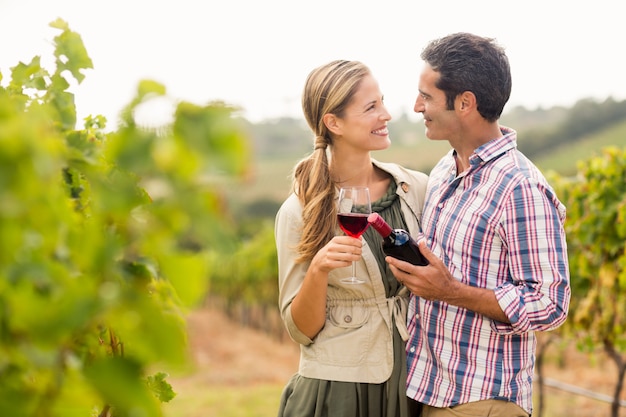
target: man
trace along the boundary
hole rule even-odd
[[[542,174],[516,147],[516,131],[499,125],[498,120],[510,95],[511,77],[507,55],[494,40],[460,32],[431,42],[420,55],[425,63],[419,81],[419,93],[414,110],[423,115],[427,137],[432,140],[447,140],[453,148],[430,173],[423,218],[424,234],[419,246],[431,265],[420,267],[387,256],[392,273],[412,291],[409,309],[408,374],[407,395],[421,405],[423,417],[468,416],[529,416],[532,412],[532,383],[534,371],[535,332],[554,329],[566,320],[570,297],[568,261],[564,228],[565,209]]]

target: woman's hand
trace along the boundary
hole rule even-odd
[[[361,239],[345,236],[335,236],[332,240],[323,247],[315,256],[312,260],[310,267],[316,270],[327,274],[334,269],[350,266],[353,261],[358,261],[362,254],[362,249],[363,243]]]

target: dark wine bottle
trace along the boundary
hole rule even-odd
[[[409,234],[405,229],[392,229],[390,225],[377,213],[373,213],[368,216],[368,221],[373,228],[383,237],[382,249],[385,254],[410,263],[421,266],[429,265],[429,263],[419,250],[417,243]]]

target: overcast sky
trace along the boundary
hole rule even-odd
[[[421,63],[419,53],[429,40],[457,31],[467,31],[496,38],[507,50],[513,71],[513,91],[507,109],[520,104],[529,108],[569,105],[582,98],[604,99],[611,96],[619,100],[626,99],[626,59],[625,55],[626,21],[618,0],[599,0],[579,2],[559,0],[494,1],[490,0],[429,0],[219,0],[0,0],[0,69],[6,86],[11,68],[20,61],[27,62],[35,55],[41,55],[44,62],[51,62],[53,38],[60,32],[49,27],[49,23],[59,17],[67,21],[72,29],[81,35],[94,65],[81,85],[73,87],[80,119],[89,114],[103,114],[114,124],[120,110],[132,99],[139,79],[153,79],[165,85],[172,100],[184,100],[203,105],[212,100],[221,100],[243,108],[243,115],[254,122],[281,116],[301,117],[300,96],[304,81],[310,69],[333,59],[358,59],[369,65],[379,82],[391,114],[412,113]],[[153,117],[160,118],[170,110],[154,106]]]

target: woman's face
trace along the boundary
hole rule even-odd
[[[335,147],[348,148],[365,151],[380,150],[388,148],[390,144],[389,134],[387,124],[391,117],[383,102],[383,96],[379,88],[378,82],[370,74],[362,79],[356,92],[346,109],[343,117],[336,120],[340,129],[334,143]]]

